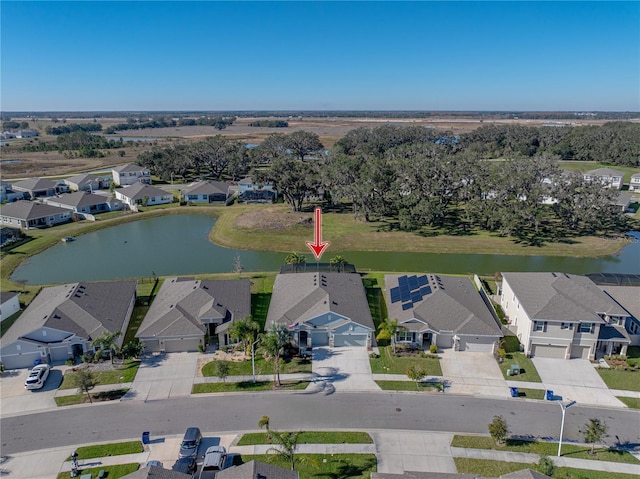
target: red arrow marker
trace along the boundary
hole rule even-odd
[[[313,253],[317,261],[319,261],[325,248],[329,246],[330,242],[322,242],[322,218],[321,220],[322,213],[321,208],[315,208],[315,243],[311,242],[306,242],[306,244],[310,249]]]

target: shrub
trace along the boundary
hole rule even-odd
[[[379,354],[375,353],[370,353],[369,357],[372,359],[377,359],[381,356]]]
[[[437,353],[438,347],[437,349],[437,345],[433,344],[432,343],[429,347],[430,354],[431,353],[433,354]]]
[[[509,432],[507,423],[505,419],[501,416],[494,416],[493,421],[488,425],[488,429],[491,436],[497,444],[504,444],[506,440],[507,436]]]
[[[548,476],[553,476],[555,465],[553,461],[550,457],[546,455],[541,455],[540,459],[535,468],[539,472]]]
[[[204,353],[204,346],[201,344],[199,344],[198,347],[198,349],[200,353]]]

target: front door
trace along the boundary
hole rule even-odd
[[[298,347],[301,348],[306,348],[307,346],[308,332],[303,330],[304,331],[299,331],[299,342]]]

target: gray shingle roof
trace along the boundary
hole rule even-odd
[[[6,333],[2,339],[5,345],[21,337],[30,338],[31,333],[44,326],[69,332],[84,338],[96,338],[106,331],[113,333],[122,329],[126,320],[128,320],[127,313],[136,290],[137,281],[117,281],[113,282],[75,283],[44,288],[21,315],[19,320]]]
[[[640,286],[610,286],[600,285],[599,287],[631,315],[640,321]]]
[[[172,194],[159,188],[141,183],[136,183],[136,184],[129,186],[119,190],[120,194],[132,199],[141,199],[145,197],[167,196]]]
[[[531,320],[582,321],[604,324],[604,320],[596,313],[627,316],[627,312],[607,295],[586,276],[574,275],[563,273],[537,273],[503,273],[503,279],[508,283]]]
[[[167,469],[157,466],[149,466],[147,467],[143,467],[134,472],[121,477],[121,479],[192,479],[191,475]]]
[[[108,203],[108,198],[104,196],[92,194],[84,191],[78,191],[80,192],[69,193],[65,193],[55,197],[50,198],[47,200],[54,202],[67,205],[74,208],[103,204]]]
[[[460,277],[426,274],[432,293],[423,296],[421,301],[414,302],[413,308],[403,310],[401,301],[391,303],[390,290],[398,285],[398,279],[401,275],[385,275],[388,316],[397,320],[403,326],[403,322],[414,318],[422,321],[427,324],[422,324],[414,321],[406,324],[407,329],[414,331],[423,331],[429,329],[438,332],[451,331],[458,334],[502,337],[502,331],[470,279]]]
[[[13,184],[13,189],[28,190],[32,191],[48,189],[56,187],[56,183],[48,179],[42,178],[30,178]]]
[[[535,471],[531,469],[522,469],[524,470],[516,471],[511,473],[505,474],[500,476],[500,479],[552,479],[548,476],[539,472]]]
[[[604,176],[619,177],[623,177],[624,173],[618,170],[610,168],[600,168],[592,170],[585,173],[585,176]]]
[[[640,172],[636,173],[635,173],[631,175],[631,178],[640,178]]]
[[[216,477],[219,479],[298,479],[298,472],[289,470],[270,464],[253,460],[244,464],[223,470],[217,473]]]
[[[207,331],[201,319],[211,320],[218,324],[229,318],[236,319],[243,319],[251,313],[250,280],[181,280],[177,278],[167,278],[159,290],[136,335],[141,338],[158,337],[173,337],[179,335],[187,336],[192,335],[201,336]]]
[[[0,304],[3,304],[11,299],[16,296],[20,294],[19,292],[0,292]]]
[[[450,473],[434,472],[422,472],[406,471],[402,474],[384,473],[379,473],[375,472],[371,474],[371,479],[479,479],[480,476],[476,474]]]
[[[122,165],[112,168],[112,170],[119,172],[130,172],[147,171],[147,168],[142,167],[134,164],[125,164],[127,165]]]
[[[48,205],[42,203],[24,200],[20,200],[0,207],[0,215],[20,219],[26,221],[64,213],[69,213],[68,209]]]
[[[92,183],[100,180],[100,178],[96,175],[88,173],[83,174],[79,174],[65,179],[65,183],[72,183],[81,186],[88,183]]]
[[[326,272],[328,273],[299,273],[277,274],[266,322],[266,329],[273,323],[285,323],[289,325],[301,323],[327,312],[331,312],[344,316],[365,327],[375,329],[369,308],[364,287],[359,274]]]
[[[184,190],[184,194],[223,194],[227,195],[229,190],[230,185],[227,183],[216,181],[208,180],[200,181],[193,184],[188,189]]]
[[[607,325],[609,324],[601,326],[598,337],[598,340],[611,340],[623,342],[630,343],[630,338],[624,327],[620,325]]]

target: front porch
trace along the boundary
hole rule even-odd
[[[606,325],[601,327],[596,346],[595,359],[599,359],[605,356],[620,355],[626,356],[628,348],[631,342],[630,338],[623,326],[615,325]]]

